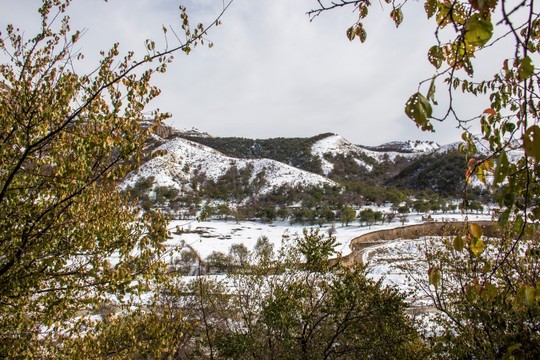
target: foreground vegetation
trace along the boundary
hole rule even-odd
[[[375,358],[404,359],[424,358],[426,348],[412,321],[405,313],[406,305],[403,294],[367,279],[363,267],[343,268],[340,263],[330,262],[329,258],[334,255],[335,239],[321,236],[316,232],[304,232],[303,236],[294,239],[275,252],[267,239],[260,238],[252,255],[238,249],[231,248],[232,266],[226,270],[229,274],[225,282],[217,282],[208,277],[198,277],[186,286],[175,287],[162,294],[164,303],[177,308],[188,322],[198,324],[193,330],[192,338],[177,350],[176,356],[239,359],[367,359]]]

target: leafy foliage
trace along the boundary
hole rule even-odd
[[[436,336],[434,347],[438,355],[444,358],[477,358],[530,359],[539,357],[538,323],[540,299],[537,288],[540,283],[538,268],[538,229],[540,222],[538,174],[540,139],[538,135],[540,82],[535,64],[540,46],[540,18],[534,1],[513,2],[506,0],[424,0],[426,16],[436,25],[434,43],[427,55],[427,59],[435,68],[435,75],[420,85],[430,83],[426,93],[416,92],[405,105],[405,114],[424,130],[433,130],[432,121],[456,120],[458,126],[464,130],[460,151],[470,156],[464,178],[470,183],[473,178],[486,183],[489,174],[493,174],[493,185],[501,210],[498,220],[499,233],[486,237],[478,227],[472,225],[459,237],[447,242],[449,246],[440,250],[434,249],[428,255],[430,266],[427,282],[434,302],[443,315],[439,316],[440,336]],[[478,53],[489,47],[496,47],[506,58],[490,78],[481,78],[474,73],[474,68],[483,65],[477,61]],[[456,91],[473,98],[479,97],[489,99],[491,106],[471,119],[462,118],[456,105]],[[367,1],[322,1],[309,13],[313,18],[326,11],[351,5],[358,13],[358,21],[353,27],[360,27],[371,3]],[[435,82],[443,84],[448,95],[448,107],[441,118],[434,118],[432,105],[437,106]],[[469,130],[471,123],[479,124],[489,151],[487,155],[478,152],[475,139]],[[391,16],[397,26],[405,20],[394,11],[403,8],[401,2],[390,0]],[[509,150],[520,151],[520,156],[510,161]],[[470,192],[465,191],[464,206],[471,204]],[[410,171],[422,171],[416,164]],[[348,39],[354,39],[347,30]]]
[[[442,311],[437,320],[440,330],[432,341],[436,352],[449,354],[453,358],[468,356],[476,358],[511,358],[533,359],[539,356],[539,340],[536,328],[539,322],[538,304],[536,298],[538,291],[535,285],[534,273],[530,275],[530,270],[536,267],[537,263],[531,264],[528,259],[538,246],[538,234],[529,234],[520,239],[520,249],[512,249],[515,240],[507,236],[515,230],[511,228],[499,230],[498,234],[493,233],[493,229],[487,229],[471,223],[461,234],[447,240],[445,245],[435,244],[427,249],[427,258],[432,270],[429,274],[430,289],[426,288],[434,303]],[[527,280],[525,284],[516,286],[516,279]],[[501,256],[507,256],[506,261],[501,261]]]
[[[275,257],[271,255],[228,277],[228,284],[234,284],[234,291],[228,292],[207,280],[195,282],[194,300],[190,300],[186,297],[176,297],[181,308],[193,313],[195,309],[204,309],[205,316],[197,330],[199,342],[194,341],[192,354],[211,354],[213,358],[226,359],[367,359],[375,358],[404,359],[418,359],[426,357],[426,349],[406,312],[402,294],[367,279],[364,268],[349,269],[329,260],[334,254],[335,238],[326,238],[316,232],[304,232],[303,236],[284,246]],[[203,312],[199,310],[193,315],[194,320],[203,318]]]
[[[158,51],[151,40],[146,41],[148,54],[137,60],[132,52],[120,59],[118,43],[102,55],[96,70],[86,75],[76,74],[73,66],[84,57],[79,51],[81,33],[70,29],[67,13],[70,1],[43,0],[39,9],[41,20],[37,34],[31,37],[12,25],[8,25],[0,42],[0,48],[7,62],[0,64],[0,266],[0,358],[41,358],[76,357],[70,342],[84,341],[86,349],[94,343],[95,355],[100,354],[97,339],[107,330],[84,316],[111,301],[127,302],[130,297],[148,290],[155,281],[164,282],[165,270],[160,258],[163,252],[161,243],[167,236],[165,215],[150,210],[141,215],[128,199],[116,191],[116,183],[129,171],[137,168],[143,156],[144,141],[168,115],[152,112],[153,121],[142,126],[144,107],[161,92],[149,82],[155,72],[164,72],[174,53],[180,51],[188,53],[195,44],[201,42],[208,28],[190,26],[185,7],[179,7],[187,40],[174,47]],[[153,317],[143,312],[136,316],[126,316],[126,324],[146,322]],[[110,332],[128,331],[120,325]],[[134,342],[132,350],[141,345]]]

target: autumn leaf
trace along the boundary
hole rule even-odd
[[[391,11],[390,15],[394,21],[397,29],[402,22],[403,20],[403,13],[401,9],[402,8],[396,8]]]
[[[459,235],[454,238],[453,243],[454,249],[459,252],[460,252],[463,250],[464,246],[464,242],[463,238]]]
[[[429,283],[435,287],[435,289],[438,289],[441,279],[441,272],[439,268],[437,267],[431,267],[433,268],[429,268],[428,271]]]
[[[485,247],[485,245],[483,241],[481,239],[472,237],[471,241],[470,248],[473,253],[475,256],[479,256],[483,251]]]
[[[469,226],[471,235],[475,238],[479,239],[482,235],[482,231],[481,227],[477,224],[471,223]]]
[[[434,67],[438,69],[441,67],[442,63],[445,59],[446,58],[443,51],[439,46],[435,45],[433,46],[432,46],[428,52],[428,59],[429,61]]]

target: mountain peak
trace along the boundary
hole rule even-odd
[[[199,138],[212,138],[212,137],[209,133],[205,132],[202,131],[194,127],[190,128],[192,129],[184,129],[180,131],[179,132],[181,136]]]

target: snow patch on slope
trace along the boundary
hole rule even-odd
[[[474,141],[477,151],[476,155],[470,156],[479,159],[485,158],[491,156],[493,152],[490,150],[490,146],[488,141],[484,139],[479,135],[474,135]],[[509,162],[515,163],[524,156],[523,150],[519,148],[522,146],[518,143],[514,143],[512,148],[508,148],[506,149]],[[459,151],[460,144],[466,144],[462,141],[459,141],[442,146],[434,152],[438,154],[443,154],[447,153],[451,151]]]
[[[391,152],[406,153],[431,152],[438,149],[440,145],[432,141],[409,140],[407,141],[394,141],[382,144],[378,146],[372,147],[366,147],[369,149],[381,152]]]

